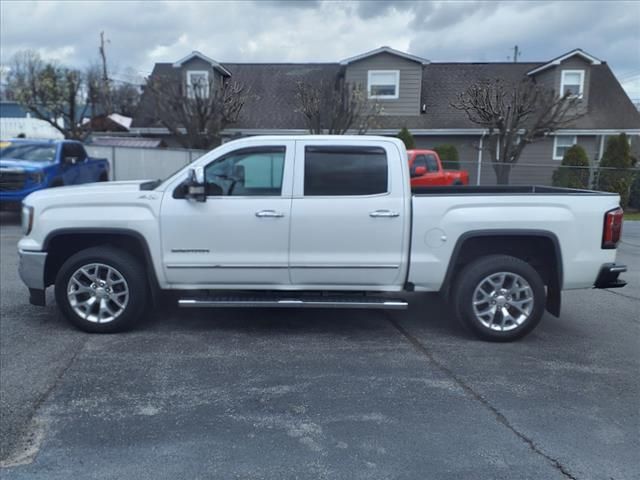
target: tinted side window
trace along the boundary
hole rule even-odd
[[[320,147],[310,146],[305,148],[304,196],[346,196],[379,194],[388,192],[388,164],[385,150],[377,147]]]
[[[281,193],[285,154],[285,147],[268,147],[266,148],[252,148],[239,150],[226,155],[216,160],[205,167],[205,179],[208,195],[239,196],[279,196]]]
[[[74,157],[80,160],[85,160],[86,156],[84,149],[81,145],[73,143],[67,143],[63,145],[63,155],[66,159],[66,157]]]
[[[415,159],[414,160],[412,167],[412,172],[415,172],[416,167],[423,167],[428,170],[426,159],[424,155],[417,155]]]
[[[437,172],[439,171],[436,157],[432,154],[429,154],[425,156],[426,160],[426,163],[428,172]]]
[[[71,150],[71,145],[66,143],[62,145],[62,156],[63,160],[67,159],[68,157],[72,157],[74,156],[72,151]]]

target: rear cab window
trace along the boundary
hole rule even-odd
[[[385,194],[389,192],[389,182],[388,161],[385,149],[378,147],[339,146],[306,146],[304,150],[304,182],[303,193],[304,197],[325,196],[360,196]]]

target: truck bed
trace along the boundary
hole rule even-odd
[[[593,190],[573,189],[569,188],[531,185],[531,186],[492,185],[486,186],[469,186],[459,185],[457,186],[412,187],[411,191],[414,196],[441,195],[544,195],[617,195],[614,193],[597,191]]]

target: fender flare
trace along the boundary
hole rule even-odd
[[[455,266],[460,255],[463,244],[467,241],[474,238],[496,236],[505,237],[542,237],[551,241],[554,249],[556,263],[554,270],[555,274],[548,285],[546,309],[555,316],[559,316],[561,307],[561,291],[563,283],[563,265],[561,248],[557,236],[552,232],[544,230],[526,229],[489,229],[485,230],[476,230],[463,233],[457,240],[451,255],[443,283],[440,292],[447,298],[449,298],[455,274]]]
[[[57,176],[53,178],[48,182],[48,188],[54,188],[60,186],[65,186],[64,181],[62,177],[58,176]]]
[[[155,305],[159,297],[160,285],[154,267],[153,258],[146,238],[140,233],[132,229],[118,228],[103,228],[97,227],[95,228],[62,228],[53,230],[47,234],[42,245],[42,250],[47,251],[52,240],[59,236],[68,235],[93,235],[97,234],[122,236],[132,238],[141,245],[145,259],[146,273],[148,277],[151,296]]]

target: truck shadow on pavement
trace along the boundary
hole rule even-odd
[[[448,308],[437,294],[407,294],[410,305],[407,311],[389,311],[358,309],[312,309],[258,308],[182,309],[168,301],[147,314],[145,318],[134,331],[150,331],[197,332],[230,331],[264,335],[295,335],[350,334],[365,335],[369,332],[394,328],[392,321],[413,325],[434,334],[458,337],[471,338],[469,334],[459,325]]]

